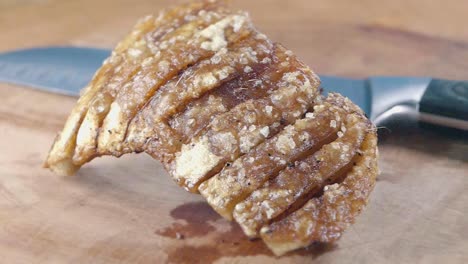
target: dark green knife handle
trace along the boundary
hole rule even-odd
[[[422,114],[427,114],[431,116],[436,116],[451,119],[457,122],[468,122],[468,81],[453,81],[437,79],[433,79],[428,86],[421,99],[419,109]]]

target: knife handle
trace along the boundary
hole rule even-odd
[[[419,105],[420,119],[423,122],[446,126],[468,131],[468,81],[454,81],[438,79],[433,79],[429,84],[422,97]]]

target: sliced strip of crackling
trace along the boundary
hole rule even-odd
[[[181,76],[177,76],[160,88],[140,112],[135,117],[131,122],[128,129],[125,145],[133,151],[137,151],[145,149],[145,144],[149,143],[148,138],[161,138],[161,133],[169,130],[165,129],[163,131],[154,129],[156,123],[166,123],[166,119],[188,103],[188,102],[217,87],[236,76],[238,71],[254,61],[258,60],[258,55],[262,58],[269,55],[262,51],[255,51],[250,47],[258,41],[250,38],[233,45],[227,49],[225,48],[216,53],[213,58],[218,57],[221,59],[217,64],[213,64],[211,59],[204,60],[183,72]],[[153,156],[157,156],[159,153],[153,153],[150,148],[149,153]],[[176,152],[164,152],[165,155]],[[158,148],[167,149],[163,145]],[[263,43],[272,46],[268,42]],[[156,148],[156,152],[162,151]],[[173,149],[176,151],[180,150],[175,148]]]
[[[295,70],[298,66],[297,60],[287,51],[281,45],[275,44],[274,50],[270,56],[264,58],[254,65],[247,66],[241,71],[240,76],[224,84],[218,88],[209,92],[199,99],[190,103],[185,110],[175,115],[169,121],[170,126],[181,135],[183,142],[185,143],[192,138],[198,136],[214,117],[222,113],[227,112],[237,105],[248,100],[254,100],[266,97],[279,87],[284,74]],[[259,43],[256,49],[265,50],[269,50],[268,46]],[[219,63],[221,57],[215,56],[211,58],[213,63]],[[258,35],[259,39],[264,36]]]
[[[158,25],[155,30],[145,36],[147,42],[151,50],[156,53],[160,50],[159,46],[161,45],[165,46],[174,44],[174,39],[168,38],[170,39],[161,40],[163,36],[168,35],[168,33],[174,32],[174,29],[179,27],[189,22],[196,20],[201,17],[209,22],[212,18],[208,17],[214,15],[213,11],[219,13],[229,13],[227,9],[224,1],[209,1],[199,1],[190,3],[180,6],[169,8],[161,12],[158,17]]]
[[[122,151],[122,145],[127,129],[129,123],[139,109],[143,106],[159,87],[176,75],[180,71],[206,57],[210,57],[215,53],[223,48],[244,38],[251,33],[252,25],[248,17],[244,14],[239,13],[228,16],[212,24],[213,21],[206,21],[207,27],[199,31],[197,28],[190,28],[191,23],[178,29],[176,40],[174,44],[162,47],[160,44],[161,52],[157,54],[152,61],[148,61],[134,77],[132,81],[123,86],[115,100],[111,105],[110,111],[104,120],[103,125],[100,131],[98,141],[98,152],[101,154],[113,154]],[[214,20],[218,18],[214,16],[208,16]]]
[[[199,188],[200,193],[205,197],[207,201],[219,214],[228,219],[232,219],[232,213],[235,205],[242,201],[247,197],[255,190],[262,186],[265,182],[274,177],[290,163],[302,158],[314,152],[324,144],[334,140],[339,129],[340,121],[335,121],[335,114],[341,110],[334,107],[328,102],[325,103],[313,113],[317,117],[313,119],[306,118],[296,121],[295,125],[290,125],[286,127],[279,133],[248,153],[242,156],[236,160],[229,166],[224,167],[222,171],[208,180],[202,183]]]
[[[60,135],[56,138],[45,164],[46,167],[49,167],[57,173],[67,175],[73,174],[80,166],[73,163],[72,159],[74,152],[76,139],[78,130],[82,122],[84,116],[87,112],[89,104],[96,94],[107,83],[109,78],[114,75],[114,71],[123,61],[122,54],[127,51],[134,54],[138,53],[137,49],[131,49],[133,45],[138,44],[141,37],[158,27],[163,26],[166,21],[176,14],[184,10],[197,9],[201,9],[202,7],[211,8],[214,4],[209,1],[205,1],[200,3],[195,3],[175,8],[161,14],[156,18],[152,16],[148,16],[138,22],[130,34],[125,37],[116,47],[109,58],[105,61],[103,65],[94,76],[92,81],[84,90],[74,109],[72,111]]]
[[[88,110],[78,131],[76,141],[76,148],[73,157],[73,163],[79,166],[83,164],[93,157],[96,153],[98,131],[103,119],[104,119],[107,114],[116,94],[125,82],[135,74],[144,58],[148,58],[151,54],[146,42],[143,37],[132,43],[132,47],[120,54],[122,62],[116,66],[111,77],[107,81],[94,96],[89,105]]]
[[[152,57],[159,51],[159,44],[169,42],[173,44],[179,31],[177,29],[182,25],[192,22],[196,24],[204,24],[206,15],[212,13],[204,11],[204,17],[200,17],[194,16],[199,12],[201,8],[206,8],[206,4],[197,3],[170,10],[161,15],[151,23],[140,29],[141,33],[139,36],[127,51],[120,54],[122,58],[123,62],[115,68],[114,74],[95,96],[82,123],[77,136],[75,153],[73,159],[74,164],[81,165],[93,158],[96,154],[98,132],[103,120],[106,116],[113,101],[117,93],[126,82],[139,70],[141,65],[147,63],[153,59]],[[195,27],[193,24],[189,27]],[[209,7],[214,8],[214,6]]]
[[[183,72],[181,76],[161,87],[152,99],[149,106],[154,112],[154,116],[164,119],[181,110],[191,101],[199,97],[207,92],[236,77],[245,71],[251,70],[251,66],[268,57],[272,51],[273,45],[269,40],[258,40],[254,38],[248,38],[227,48],[223,48],[212,57],[221,58],[217,63],[213,63],[211,59],[204,60]],[[267,49],[258,49],[258,44]]]
[[[218,172],[226,163],[234,160],[243,154],[247,153],[256,146],[279,131],[285,125],[292,123],[312,106],[317,95],[318,80],[307,67],[284,74],[278,89],[272,92],[269,97],[256,100],[250,100],[238,105],[229,112],[216,116],[210,124],[208,129],[200,137],[192,139],[191,143],[184,145],[170,166],[168,166],[171,174],[178,183],[190,191],[196,192],[199,184],[206,179]]]
[[[60,175],[72,175],[80,166],[74,164],[72,160],[76,143],[77,132],[88,109],[89,104],[94,98],[96,94],[114,73],[114,71],[122,62],[122,58],[121,53],[129,49],[145,34],[147,29],[153,25],[154,17],[148,16],[138,22],[130,34],[125,37],[117,46],[109,58],[106,59],[101,67],[96,73],[89,84],[81,93],[81,95],[66,122],[63,129],[57,137],[51,149],[44,165]]]
[[[147,137],[157,136],[159,132],[154,130],[154,123],[162,122],[166,122],[166,119],[184,107],[191,101],[199,97],[203,94],[234,78],[248,66],[245,65],[252,65],[265,58],[269,58],[273,45],[267,40],[257,40],[253,38],[249,38],[227,48],[225,48],[216,53],[212,58],[220,58],[214,64],[211,59],[207,59],[188,69],[179,77],[174,78],[166,84],[160,88],[152,98],[130,123],[126,139],[126,143],[135,150],[142,149]],[[264,49],[257,49],[258,45],[264,47]]]
[[[346,168],[356,154],[364,138],[365,134],[370,126],[364,116],[342,112],[343,115],[335,117],[345,120],[341,126],[341,130],[338,133],[339,138],[335,141],[329,144],[324,145],[320,150],[305,159],[288,164],[287,168],[280,172],[278,176],[266,182],[262,188],[256,190],[243,201],[236,205],[233,214],[234,218],[241,226],[245,234],[252,238],[257,237],[261,227],[269,223],[274,219],[288,211],[289,212],[295,209],[291,207],[296,207],[306,202],[308,197],[320,191],[326,183],[336,181],[342,173],[339,172]],[[316,118],[314,115],[309,115],[311,121]]]
[[[351,224],[360,213],[368,201],[368,197],[374,186],[378,172],[377,167],[377,139],[375,129],[372,129],[366,136],[364,141],[360,149],[361,153],[356,160],[356,164],[348,174],[342,183],[325,186],[324,191],[322,196],[310,200],[300,209],[279,221],[264,227],[260,230],[261,237],[270,249],[277,255],[281,255],[296,249],[308,246],[314,242],[323,242],[330,243],[340,238],[344,230]]]

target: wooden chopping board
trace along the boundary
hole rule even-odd
[[[199,196],[187,193],[175,185],[159,163],[144,155],[125,156],[119,159],[107,157],[99,159],[86,166],[74,177],[62,178],[40,167],[53,139],[75,102],[75,98],[60,96],[0,83],[0,263],[468,263],[468,139],[466,134],[449,132],[398,124],[391,126],[391,132],[384,128],[380,146],[382,172],[369,206],[335,246],[317,246],[279,258],[273,257],[261,242],[247,240],[237,226],[222,219],[207,206]],[[368,0],[357,6],[349,1],[237,1],[234,5],[248,9],[261,28],[272,37],[294,50],[320,73],[359,76],[378,74],[395,75],[429,75],[450,78],[468,79],[468,36],[458,23],[468,9],[466,1],[433,1],[431,5],[421,5],[424,1],[395,1],[378,4]],[[138,4],[128,1],[83,1],[79,3],[64,1],[0,1],[0,50],[51,44],[78,44],[111,47],[131,26],[138,16],[167,5],[169,1],[142,1]]]

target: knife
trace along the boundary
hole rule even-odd
[[[456,81],[437,79],[426,77],[373,77],[366,79],[355,79],[326,76],[321,75],[322,87],[325,93],[332,92],[338,92],[347,97],[360,106],[376,125],[381,125],[395,117],[401,119],[424,122],[468,131],[468,81]],[[0,53],[0,82],[5,82],[23,85],[48,91],[78,97],[80,89],[90,81],[94,73],[101,65],[103,60],[110,55],[110,51],[105,49],[74,47],[43,47]]]

